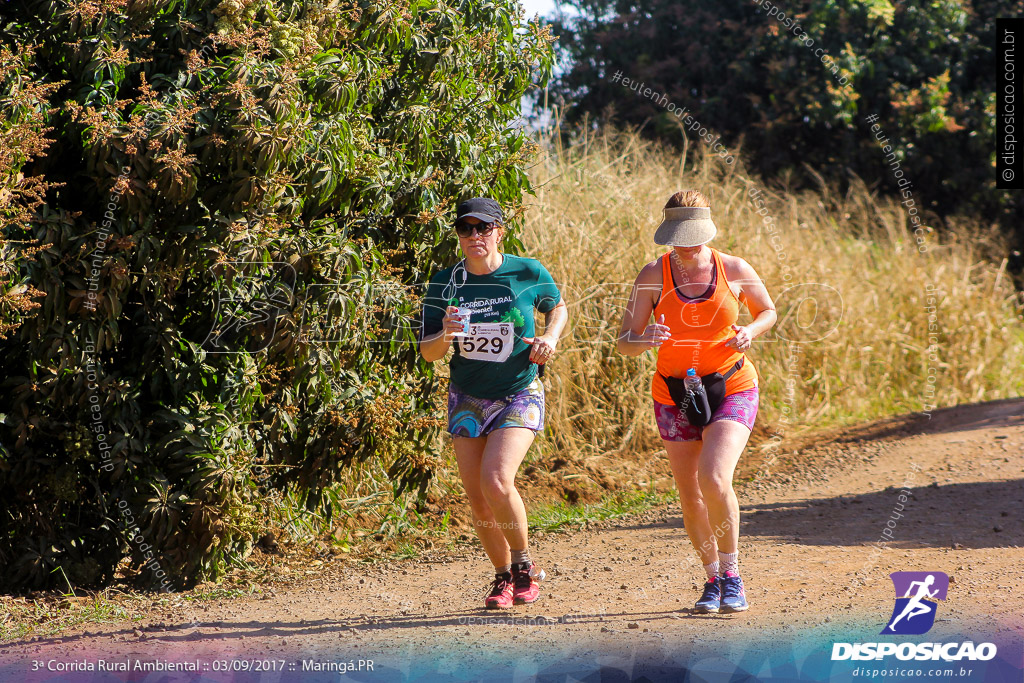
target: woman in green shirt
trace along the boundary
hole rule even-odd
[[[455,226],[465,259],[431,278],[424,301],[422,335],[419,346],[422,357],[431,362],[444,358],[454,343],[448,401],[448,431],[452,436],[460,473],[472,511],[477,534],[496,571],[485,605],[492,610],[535,601],[538,596],[537,582],[545,574],[533,564],[529,554],[526,510],[513,480],[537,432],[543,428],[544,390],[537,376],[537,367],[551,359],[567,319],[566,305],[549,273],[537,260],[504,254],[498,249],[505,230],[502,209],[492,198],[473,198],[459,204]],[[534,336],[534,308],[545,315],[545,334]],[[464,328],[460,310],[468,315],[468,329]]]

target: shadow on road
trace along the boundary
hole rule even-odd
[[[541,616],[489,611],[481,609],[449,612],[442,616],[416,614],[333,620],[329,619],[292,621],[256,621],[234,622],[226,620],[177,624],[142,628],[143,637],[135,637],[136,626],[103,632],[103,638],[127,637],[133,649],[187,644],[216,643],[253,638],[275,638],[286,639],[335,634],[340,637],[383,630],[428,628],[433,629],[456,628],[472,628],[484,626],[535,626],[539,627],[569,624],[595,624],[608,620],[626,619],[637,624],[637,628],[647,628],[668,620],[728,619],[730,615],[691,614],[690,610],[636,611],[567,614],[558,619]],[[79,642],[94,642],[95,635],[78,634],[39,638],[31,644],[36,647],[72,646]],[[24,643],[10,643],[7,645],[24,645]],[[212,628],[217,628],[217,632],[208,632]]]
[[[870,544],[880,540],[889,520],[894,521],[888,546],[898,548],[951,547],[955,542],[967,548],[979,548],[1024,545],[1024,527],[1020,513],[1024,503],[1024,479],[1004,482],[979,482],[921,486],[911,489],[906,504],[899,500],[901,490],[894,487],[866,494],[834,496],[779,503],[741,504],[741,538],[755,536],[770,540],[793,541],[808,545],[843,546]],[[666,521],[617,525],[616,531],[648,529],[684,530],[682,516],[676,508]]]
[[[929,415],[921,413],[914,413],[878,421],[867,425],[844,428],[843,433],[832,439],[833,443],[853,443],[891,438],[900,438],[908,436],[970,431],[979,429],[1005,427],[1016,427],[1024,425],[1024,398],[1013,398],[980,403],[966,404],[932,411]]]
[[[942,485],[931,484],[911,489],[906,504],[899,499],[901,490],[895,487],[866,494],[802,500],[793,502],[743,505],[741,515],[741,537],[756,536],[823,546],[868,544],[879,541],[885,528],[891,528],[890,548],[951,547],[954,542],[968,548],[981,548],[1024,545],[1024,531],[1020,511],[1024,505],[1024,479],[1000,482],[973,482]]]

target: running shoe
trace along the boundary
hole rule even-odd
[[[718,613],[720,608],[720,604],[722,593],[718,578],[717,577],[707,580],[704,586],[703,593],[699,600],[695,603],[694,612],[699,614]]]
[[[515,604],[527,604],[535,602],[539,595],[539,587],[537,582],[544,579],[546,573],[531,562],[512,564],[512,571],[514,586],[513,598]]]
[[[496,574],[485,600],[485,605],[487,609],[507,609],[513,607],[513,575],[509,572],[505,572],[501,574]]]
[[[749,606],[745,597],[745,593],[741,577],[737,574],[728,570],[724,576],[718,578],[721,589],[720,612],[725,613],[739,612],[747,610]]]

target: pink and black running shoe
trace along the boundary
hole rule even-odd
[[[513,576],[511,572],[505,572],[500,574],[496,574],[494,580],[491,584],[485,600],[485,607],[488,609],[508,609],[512,607],[514,603],[513,594],[514,589]]]
[[[531,562],[527,563],[512,564],[512,571],[514,586],[513,598],[515,604],[531,604],[539,598],[539,590],[538,581],[545,579],[545,572]]]

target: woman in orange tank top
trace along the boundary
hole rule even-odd
[[[700,613],[745,611],[748,607],[738,566],[739,505],[732,484],[734,470],[751,432],[758,406],[758,374],[746,354],[753,340],[776,324],[777,317],[773,301],[754,269],[744,259],[719,252],[706,245],[718,233],[710,214],[710,204],[704,195],[693,190],[674,193],[665,206],[665,219],[655,234],[654,242],[672,247],[667,253],[644,267],[636,280],[624,315],[617,349],[632,357],[657,348],[657,371],[651,384],[655,415],[679,492],[685,529],[705,568],[707,581],[693,611]],[[693,426],[671,397],[665,377],[684,377],[691,367],[699,377],[718,372],[726,376],[725,397],[705,427]],[[737,325],[740,303],[747,307],[754,319],[746,326]]]

